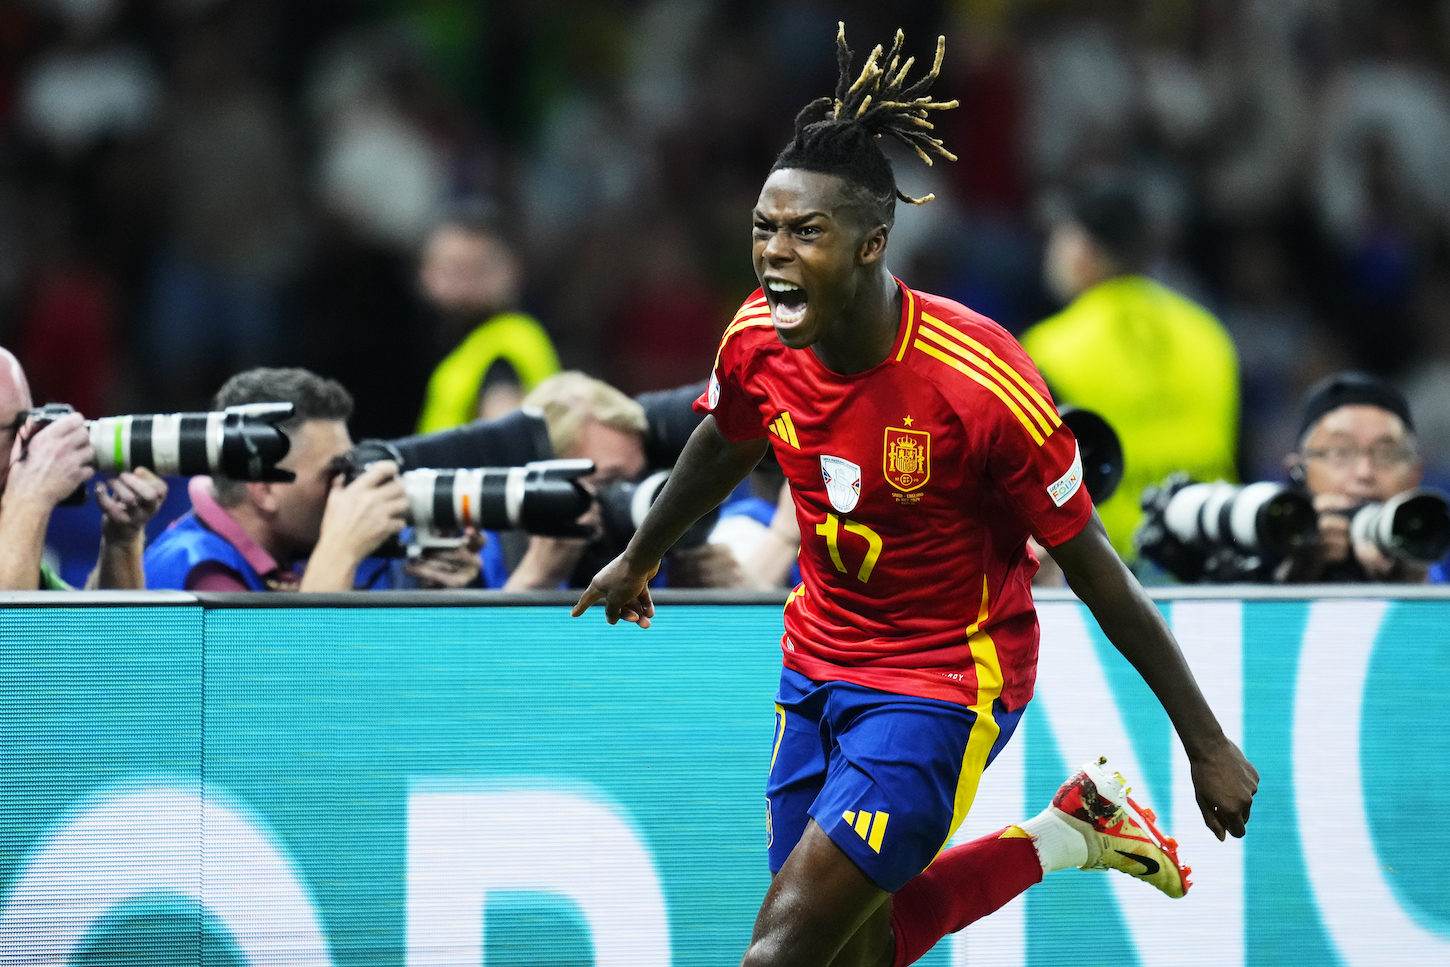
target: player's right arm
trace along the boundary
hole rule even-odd
[[[1179,735],[1189,760],[1197,799],[1205,823],[1221,841],[1226,833],[1243,837],[1260,776],[1236,744],[1226,737],[1196,682],[1163,617],[1113,549],[1096,513],[1078,535],[1051,548],[1051,554],[1061,567],[1071,588],[1092,612],[1106,636],[1142,676],[1158,698]]]
[[[661,558],[696,520],[720,504],[759,462],[769,444],[763,437],[732,442],[721,433],[714,415],[707,415],[691,436],[669,479],[624,552],[596,575],[572,611],[574,617],[581,615],[595,603],[604,602],[607,622],[614,624],[621,618],[648,628],[654,609],[648,593],[648,582],[658,570]]]

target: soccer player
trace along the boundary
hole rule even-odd
[[[573,610],[576,616],[602,600],[608,621],[650,626],[654,611],[646,584],[662,555],[692,522],[721,500],[772,445],[791,486],[802,535],[801,581],[786,606],[776,732],[769,779],[771,880],[743,962],[749,965],[905,965],[917,960],[943,936],[994,910],[1056,868],[1113,867],[1180,897],[1187,885],[1171,843],[1129,814],[1121,781],[1094,764],[1070,778],[1038,818],[943,851],[970,806],[982,771],[1010,737],[1031,697],[1038,645],[1028,535],[1050,549],[1073,588],[1160,699],[1184,744],[1204,821],[1216,835],[1243,835],[1258,774],[1218,725],[1161,616],[1115,553],[1082,485],[1080,455],[1029,358],[1002,328],[959,304],[908,288],[889,273],[885,259],[896,197],[903,198],[875,137],[890,134],[920,153],[952,157],[929,132],[928,111],[955,106],[925,97],[942,64],[942,39],[930,74],[910,83],[900,35],[884,59],[878,46],[854,82],[842,27],[838,92],[806,106],[762,190],[753,215],[753,262],[762,287],[745,303],[724,334],[708,389],[696,405],[708,411],[628,550],[599,573]]]

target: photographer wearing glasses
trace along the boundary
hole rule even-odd
[[[93,450],[83,417],[75,412],[40,426],[29,416],[33,403],[24,371],[12,353],[0,348],[0,590],[67,590],[67,584],[42,561],[46,533],[52,512],[95,475]],[[146,524],[155,514],[168,493],[165,482],[149,470],[139,468],[95,485],[96,499],[103,513],[101,546],[97,565],[85,585],[89,589],[145,589],[142,561]]]
[[[1284,461],[1291,479],[1306,489],[1318,514],[1318,540],[1282,562],[1275,577],[1286,583],[1372,581],[1424,584],[1429,578],[1430,563],[1396,558],[1382,552],[1371,542],[1351,538],[1351,519],[1356,510],[1366,504],[1380,503],[1419,486],[1424,468],[1416,446],[1413,423],[1405,397],[1390,385],[1369,374],[1346,372],[1329,377],[1311,389],[1304,402],[1299,429],[1299,450]]]

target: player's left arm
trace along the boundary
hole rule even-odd
[[[1107,637],[1136,669],[1161,702],[1181,740],[1190,761],[1196,796],[1206,825],[1222,841],[1226,833],[1242,838],[1260,776],[1235,743],[1228,739],[1202,693],[1163,616],[1115,552],[1095,510],[1091,518],[1077,535],[1049,548],[1053,558],[1062,569],[1070,587],[1090,609]]]

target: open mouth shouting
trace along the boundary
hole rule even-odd
[[[772,321],[777,329],[790,329],[800,324],[806,313],[808,298],[807,292],[797,284],[777,279],[767,279],[765,285],[766,295],[772,311]]]

